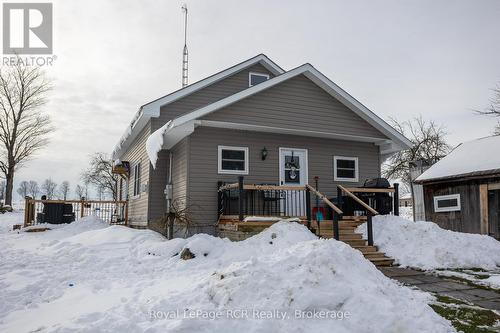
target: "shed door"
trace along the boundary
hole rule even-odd
[[[488,211],[489,231],[489,235],[498,239],[500,239],[500,190],[489,190],[488,193]]]

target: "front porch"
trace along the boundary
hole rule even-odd
[[[399,215],[399,202],[398,183],[391,187],[382,188],[367,187],[351,188],[338,185],[336,196],[329,198],[318,190],[318,184],[314,187],[308,184],[304,186],[289,186],[245,184],[242,175],[236,183],[226,184],[218,183],[218,231],[220,236],[235,240],[243,240],[260,232],[275,223],[283,220],[303,224],[312,232],[322,238],[333,238],[346,243],[362,252],[364,256],[378,266],[390,266],[394,261],[378,250],[374,243],[372,217],[381,213]],[[356,227],[367,222],[367,237],[365,240],[362,234],[356,232]]]

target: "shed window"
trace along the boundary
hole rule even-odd
[[[334,156],[334,181],[339,181],[358,182],[358,158],[354,157]]]
[[[434,211],[437,212],[445,212],[460,211],[461,209],[460,198],[460,194],[453,194],[451,195],[434,196]]]
[[[218,146],[218,174],[248,174],[248,149],[249,148],[245,147]]]
[[[267,74],[250,72],[249,75],[249,85],[250,87],[258,84],[264,82],[269,79],[269,75]]]
[[[141,164],[139,161],[134,167],[134,178],[133,191],[133,195],[136,196],[140,194],[141,176]]]

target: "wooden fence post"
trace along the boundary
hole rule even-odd
[[[84,216],[84,202],[85,201],[81,200],[80,207],[80,218],[83,218]]]
[[[26,227],[28,226],[28,223],[30,211],[29,207],[30,203],[30,197],[26,196],[25,199],[25,209],[24,218],[24,222],[23,226]]]
[[[395,216],[399,216],[399,183],[394,183],[393,185],[394,189],[394,195],[393,193],[394,204],[393,202],[394,208],[394,214]]]
[[[239,194],[238,201],[239,217],[239,221],[243,221],[244,200],[243,195],[244,197],[244,193],[243,184],[244,178],[243,176],[239,176],[238,179],[238,188]]]

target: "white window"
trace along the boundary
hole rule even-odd
[[[248,148],[246,147],[219,146],[218,147],[218,174],[248,174]]]
[[[141,188],[140,189],[141,181],[141,164],[139,161],[134,167],[134,176],[133,191],[133,195],[136,196],[140,194]]]
[[[453,194],[451,195],[434,196],[434,211],[437,212],[446,212],[459,211],[461,210],[460,195],[461,194]]]
[[[358,158],[354,157],[334,156],[333,166],[334,172],[334,181],[358,182]]]
[[[264,82],[269,79],[269,75],[267,74],[251,72],[249,72],[249,85],[250,87],[258,84]]]

